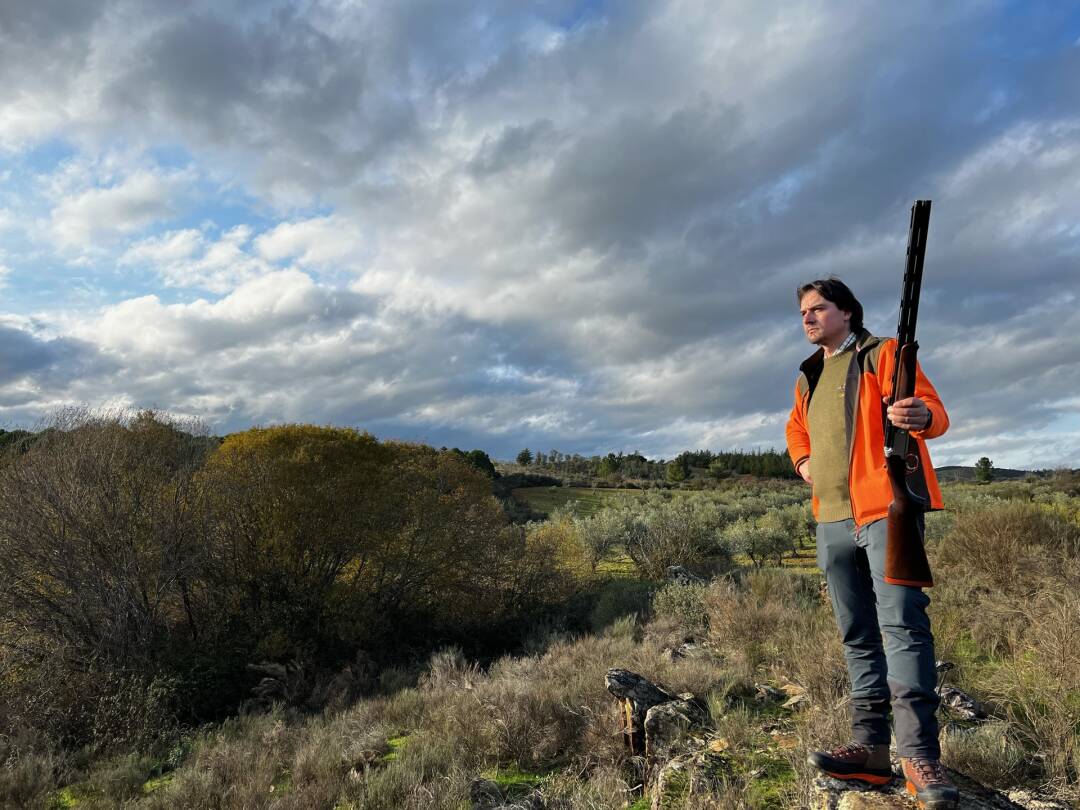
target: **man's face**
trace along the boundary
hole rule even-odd
[[[800,311],[803,327],[809,341],[816,345],[837,346],[847,335],[850,330],[851,313],[839,309],[835,303],[827,300],[815,290],[809,290],[800,300]]]

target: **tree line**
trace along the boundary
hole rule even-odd
[[[534,452],[526,447],[516,455],[516,463],[541,472],[599,478],[678,482],[697,476],[705,476],[721,479],[736,475],[753,475],[765,478],[796,478],[794,469],[787,454],[773,449],[744,451],[738,450],[716,452],[708,450],[684,451],[672,459],[648,459],[639,452],[587,456],[565,453],[555,450]]]

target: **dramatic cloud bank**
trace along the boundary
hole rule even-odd
[[[810,351],[800,331],[793,292],[800,281],[837,273],[864,299],[868,326],[880,335],[894,330],[909,206],[917,196],[934,199],[920,330],[923,363],[950,410],[954,427],[933,447],[936,463],[969,463],[986,454],[1000,467],[1077,466],[1080,448],[1077,270],[1080,242],[1080,13],[1055,2],[992,3],[716,2],[449,2],[445,0],[172,3],[136,0],[51,1],[0,5],[0,323],[0,423],[25,426],[67,403],[156,407],[201,418],[218,432],[281,421],[351,424],[379,435],[480,448],[507,458],[523,447],[588,453],[622,449],[669,456],[683,449],[780,446],[797,364]]]

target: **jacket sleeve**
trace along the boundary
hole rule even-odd
[[[803,402],[799,390],[798,382],[796,384],[794,394],[794,403],[786,427],[786,437],[788,453],[796,469],[800,462],[810,456],[810,444]]]
[[[914,396],[923,401],[930,412],[931,418],[929,426],[922,430],[910,431],[910,435],[923,440],[932,439],[944,434],[949,426],[949,417],[936,390],[924,373],[920,364],[916,361],[916,376]],[[882,392],[887,396],[891,395],[896,343],[895,339],[890,339],[883,345],[880,355],[883,361],[879,363],[879,381]]]
[[[929,426],[923,430],[911,431],[911,435],[924,440],[938,437],[945,433],[949,426],[949,418],[937,392],[917,362],[916,367],[916,373],[915,396],[925,403],[931,414],[931,420]]]

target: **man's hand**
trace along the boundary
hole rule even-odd
[[[809,457],[800,463],[796,469],[797,474],[807,483],[812,485],[813,483],[809,471]]]
[[[892,403],[887,410],[888,419],[894,426],[911,431],[922,430],[928,426],[931,418],[929,410],[923,401],[915,396]],[[887,402],[887,398],[883,396],[883,401]]]

